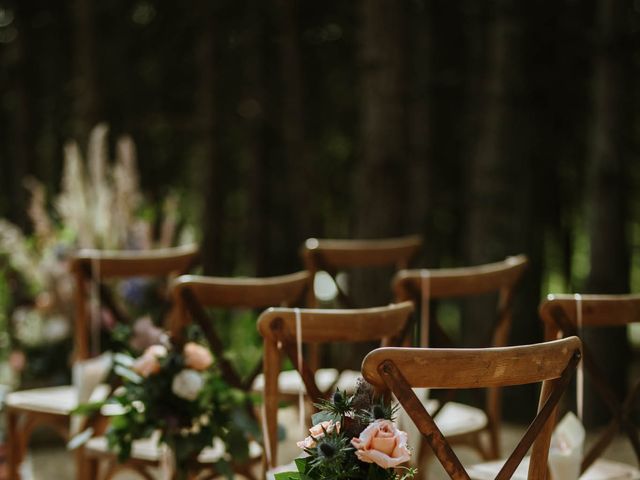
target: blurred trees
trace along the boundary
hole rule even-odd
[[[426,247],[420,263],[425,266],[446,266],[493,261],[515,253],[527,253],[532,260],[517,308],[513,338],[518,343],[540,338],[536,309],[542,291],[621,291],[640,287],[638,199],[638,99],[634,82],[640,61],[640,6],[631,0],[515,1],[376,0],[308,2],[293,0],[202,0],[186,6],[166,0],[66,0],[61,2],[0,0],[0,215],[23,222],[27,198],[19,180],[26,175],[37,175],[53,191],[59,180],[63,141],[80,136],[98,119],[110,122],[113,135],[132,133],[138,147],[143,188],[159,200],[169,188],[182,191],[190,207],[184,214],[202,233],[205,271],[218,274],[277,274],[300,268],[297,249],[306,236],[385,236],[417,232],[425,234]],[[472,333],[470,315],[463,315],[463,331]]]

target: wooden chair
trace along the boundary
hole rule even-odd
[[[99,352],[91,352],[90,343],[90,319],[91,315],[89,306],[90,290],[88,283],[105,279],[147,276],[162,276],[166,277],[186,272],[197,259],[197,249],[194,245],[148,251],[113,251],[81,250],[73,258],[71,267],[76,280],[76,312],[74,336],[74,354],[75,362],[85,361]],[[9,478],[20,479],[18,469],[24,457],[32,433],[36,427],[45,426],[52,428],[67,442],[73,434],[71,427],[71,413],[77,406],[80,392],[77,385],[64,386],[18,391],[8,394],[6,400],[7,419],[8,453],[7,459]],[[111,310],[115,318],[122,320],[123,315],[105,286],[100,284],[99,293],[103,306]],[[86,478],[82,470],[82,448],[77,453],[78,478]],[[102,394],[107,394],[108,390],[103,390]]]
[[[223,314],[218,309],[230,310],[235,309],[262,309],[273,306],[292,306],[304,304],[309,273],[303,271],[287,275],[258,278],[238,278],[183,275],[174,280],[171,291],[175,307],[169,327],[172,334],[176,336],[182,334],[184,327],[191,323],[199,325],[208,341],[225,381],[231,386],[249,392],[258,373],[262,371],[262,360],[247,375],[242,375],[228,359],[225,354],[226,350],[217,326],[225,319],[208,313],[208,309],[214,309],[218,315]],[[107,480],[122,467],[118,465],[115,455],[108,451],[105,437],[94,437],[87,444],[85,451],[86,456],[89,461],[88,469],[91,478]],[[137,471],[146,478],[153,478],[149,469],[159,466],[161,451],[154,440],[142,440],[134,443],[134,459],[124,466]],[[215,448],[211,447],[203,451],[193,469],[198,475],[207,474],[213,477],[218,473],[210,466],[225,453],[221,447]],[[254,442],[250,446],[250,462],[233,464],[234,471],[246,478],[255,478],[251,468],[255,461],[261,458],[262,450],[258,444]],[[107,465],[107,472],[104,476],[98,477],[100,462]]]
[[[422,246],[423,242],[421,235],[413,235],[404,237],[377,239],[321,239],[313,238],[307,239],[301,249],[301,256],[305,267],[311,274],[307,305],[312,308],[319,308],[319,301],[313,288],[316,275],[320,270],[328,273],[336,286],[339,306],[346,308],[352,308],[356,307],[353,300],[341,287],[336,278],[339,273],[346,270],[369,267],[391,267],[396,270],[408,268],[410,261],[415,257]]]
[[[472,478],[452,449],[447,439],[412,388],[437,388],[452,389],[507,386],[543,382],[538,413],[522,438],[495,478],[499,480],[510,479],[531,446],[533,447],[528,476],[528,480],[543,480],[547,478],[547,460],[551,435],[558,401],[569,383],[581,355],[581,342],[577,337],[550,342],[524,346],[477,349],[393,348],[382,348],[371,352],[364,360],[362,370],[364,378],[382,393],[393,393],[410,417],[450,477],[456,480]]]
[[[396,301],[411,300],[422,307],[419,325],[420,340],[413,342],[421,346],[453,347],[457,346],[446,333],[438,318],[429,314],[429,300],[457,299],[489,294],[497,294],[496,314],[491,327],[490,338],[482,339],[475,347],[499,347],[507,345],[512,319],[511,312],[512,302],[517,285],[528,264],[527,256],[518,255],[499,262],[469,267],[420,270],[402,270],[397,273],[393,281],[393,285]],[[486,392],[483,409],[447,400],[451,398],[454,392],[450,392],[439,404],[432,400],[430,408],[436,408],[434,415],[439,427],[450,443],[465,443],[478,450],[485,460],[498,458],[500,454],[500,444],[499,440],[501,399],[500,388],[489,388]],[[417,464],[423,464],[430,450],[421,448]],[[489,438],[488,445],[482,438],[486,433]]]
[[[329,396],[330,392],[324,391],[316,384],[313,371],[306,360],[298,361],[298,339],[302,345],[341,342],[368,342],[377,341],[384,345],[399,345],[405,333],[413,307],[411,301],[382,307],[363,309],[306,309],[298,310],[292,309],[272,308],[264,312],[258,320],[258,329],[264,340],[264,370],[265,374],[264,419],[263,431],[265,439],[265,458],[267,468],[275,468],[277,461],[277,414],[279,394],[278,389],[278,379],[284,354],[293,364],[302,378],[308,395],[315,401]],[[297,328],[297,319],[299,319],[299,332]]]
[[[581,334],[581,327],[599,328],[602,334],[606,336],[606,327],[624,326],[640,322],[640,295],[561,295],[549,295],[541,305],[539,311],[545,327],[545,336],[547,340]],[[640,380],[632,385],[626,398],[619,398],[596,362],[587,345],[583,345],[583,363],[585,372],[590,377],[593,387],[611,412],[612,418],[607,426],[585,452],[581,466],[581,472],[599,478],[615,478],[606,472],[619,472],[617,478],[640,478],[640,471],[634,467],[607,460],[601,457],[617,433],[623,433],[629,440],[640,465],[640,441],[638,425],[633,420],[632,410],[640,392]]]

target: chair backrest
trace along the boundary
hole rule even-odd
[[[507,345],[511,321],[511,306],[516,287],[528,264],[528,258],[524,255],[510,256],[499,262],[468,267],[400,270],[393,279],[393,288],[396,301],[413,300],[418,306],[424,297],[431,300],[470,297],[494,292],[499,294],[495,321],[493,326],[491,344],[482,346],[503,346]],[[430,325],[419,325],[421,331],[428,327],[435,340],[443,340],[443,344],[451,342],[436,318],[423,316],[421,323],[429,319]],[[429,345],[419,345],[425,347]]]
[[[116,318],[121,321],[127,320],[108,290],[101,282],[107,279],[121,279],[135,277],[160,277],[167,278],[187,272],[197,262],[198,250],[196,245],[185,246],[150,250],[128,251],[81,249],[72,257],[71,266],[76,282],[75,302],[76,306],[76,318],[74,336],[75,357],[80,360],[88,358],[90,354],[90,318],[91,314],[88,300],[92,294],[92,290],[88,283],[93,282],[98,282],[98,295],[103,306],[110,309]]]
[[[394,276],[393,287],[396,301],[412,300],[416,305],[420,305],[420,316],[414,345],[425,347],[432,345],[440,347],[459,347],[448,335],[436,316],[429,314],[429,300],[466,298],[486,294],[497,293],[496,313],[490,332],[491,338],[482,340],[473,346],[480,347],[499,347],[507,345],[512,319],[512,302],[517,285],[528,264],[526,255],[509,256],[503,261],[469,267],[401,270]],[[488,417],[491,435],[491,457],[499,455],[500,439],[498,434],[501,421],[501,396],[499,388],[488,388],[484,400],[484,409]],[[455,392],[451,391],[443,400],[440,408],[443,408],[446,401],[452,399]]]
[[[549,295],[545,301],[540,305],[539,312],[545,327],[545,338],[548,340],[581,334],[581,327],[618,327],[640,322],[640,295]],[[612,413],[612,420],[584,455],[581,469],[582,473],[602,455],[617,432],[622,431],[628,436],[637,458],[640,464],[640,443],[638,439],[638,429],[630,419],[635,400],[640,392],[640,380],[630,387],[627,399],[620,399],[603,372],[596,362],[586,343],[583,347],[583,364],[595,390]]]
[[[264,340],[264,372],[265,376],[264,407],[265,434],[268,466],[273,468],[277,453],[278,377],[281,369],[282,353],[286,355],[301,375],[307,393],[312,400],[316,401],[327,396],[329,392],[322,392],[315,383],[314,373],[304,359],[299,365],[297,341],[304,345],[340,342],[369,342],[378,341],[383,345],[398,345],[405,333],[413,307],[411,301],[382,307],[359,309],[293,309],[271,308],[262,313],[258,321],[258,329]]]
[[[206,308],[235,309],[239,308],[262,309],[275,306],[292,307],[304,304],[309,275],[305,270],[293,274],[268,277],[254,278],[210,277],[206,276],[184,275],[177,278],[172,284],[172,294],[176,306],[170,328],[173,335],[179,335],[186,324],[191,323],[199,325],[206,337],[227,382],[234,387],[248,390],[255,378],[262,370],[262,363],[257,364],[250,374],[243,378],[224,355],[225,348],[215,319],[207,313]]]
[[[402,237],[375,239],[321,239],[313,238],[307,239],[301,249],[301,255],[305,267],[311,274],[311,287],[308,293],[308,307],[318,307],[318,301],[314,293],[313,284],[316,273],[320,271],[326,271],[332,278],[336,286],[341,306],[350,308],[354,306],[353,302],[340,286],[335,278],[339,272],[349,269],[368,267],[392,267],[396,270],[407,268],[422,246],[423,240],[420,234]]]
[[[451,478],[469,480],[469,476],[431,416],[411,388],[438,388],[453,389],[487,387],[501,387],[543,382],[538,413],[496,478],[500,480],[510,479],[529,448],[533,445],[528,478],[532,480],[546,479],[548,450],[558,402],[569,382],[581,355],[581,342],[577,337],[533,345],[479,349],[384,348],[372,351],[364,360],[362,370],[364,378],[383,394],[393,393],[424,437]]]

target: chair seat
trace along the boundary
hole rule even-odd
[[[481,409],[461,403],[453,402],[448,402],[442,408],[434,420],[445,437],[452,437],[482,430],[488,425],[488,419],[486,413]],[[427,410],[435,411],[439,403],[432,401],[427,406]]]
[[[152,463],[159,462],[162,452],[158,442],[160,436],[155,434],[150,437],[134,441],[132,447],[131,457],[137,460],[141,460]],[[198,457],[198,462],[204,464],[216,462],[222,458],[225,453],[224,445],[221,440],[215,438],[213,446],[205,448]],[[98,457],[115,454],[109,450],[106,437],[102,436],[98,436],[90,439],[85,446],[85,451],[88,456],[98,456]],[[253,441],[249,445],[249,459],[256,459],[260,458],[262,454],[262,448],[257,442]]]
[[[74,386],[68,385],[64,386],[49,387],[17,391],[8,393],[5,399],[5,404],[11,408],[55,415],[70,415],[73,410],[78,406],[78,389]],[[91,395],[90,402],[102,400],[109,394],[110,386],[103,384],[97,387]]]
[[[296,464],[292,461],[291,463],[273,468],[274,469],[269,469],[266,473],[266,480],[275,480],[275,474],[279,473],[288,472],[296,472],[297,470]]]
[[[453,439],[454,437],[479,431],[485,428],[488,424],[488,419],[485,412],[481,409],[464,404],[455,402],[447,402],[442,408],[435,418],[436,424],[446,438]],[[398,422],[401,429],[405,430],[409,436],[409,444],[414,446],[414,458],[419,458],[422,445],[421,435],[412,421],[404,409],[401,406],[398,417]],[[428,412],[431,414],[436,411],[440,404],[439,400],[426,398],[425,389],[415,389],[415,391]]]
[[[297,395],[301,390],[306,393],[306,389],[299,373],[294,370],[280,372],[278,379],[278,388],[280,393],[286,395]],[[328,391],[339,380],[339,374],[338,370],[330,368],[318,369],[315,374],[316,384],[321,391]],[[256,377],[252,386],[252,391],[261,392],[264,390],[264,375],[261,374]]]
[[[584,474],[580,476],[580,480],[640,480],[640,471],[636,468],[630,465],[601,458],[595,461],[588,470]],[[493,480],[504,463],[504,460],[498,460],[474,465],[468,469],[470,477],[474,480]],[[512,480],[527,480],[527,476],[529,463],[529,458],[527,455],[523,460],[512,477]],[[555,480],[563,480],[561,479],[552,479]]]
[[[362,378],[361,372],[356,370],[343,370],[340,374],[335,386],[335,388],[345,392],[349,394],[353,394],[357,385],[358,378]]]

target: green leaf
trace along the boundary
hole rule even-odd
[[[143,378],[131,370],[120,365],[116,365],[114,368],[114,372],[119,376],[124,378],[129,381],[133,383],[138,384],[142,383]]]
[[[99,402],[95,402],[80,404],[74,409],[70,412],[73,414],[81,414],[81,415],[94,413],[100,409],[107,401],[101,401]]]
[[[331,420],[335,422],[340,421],[340,415],[325,411],[320,411],[312,416],[312,425],[316,425],[325,421]]]
[[[280,473],[276,473],[274,477],[275,479],[276,480],[300,480],[303,478],[300,473],[296,472],[282,472]]]

